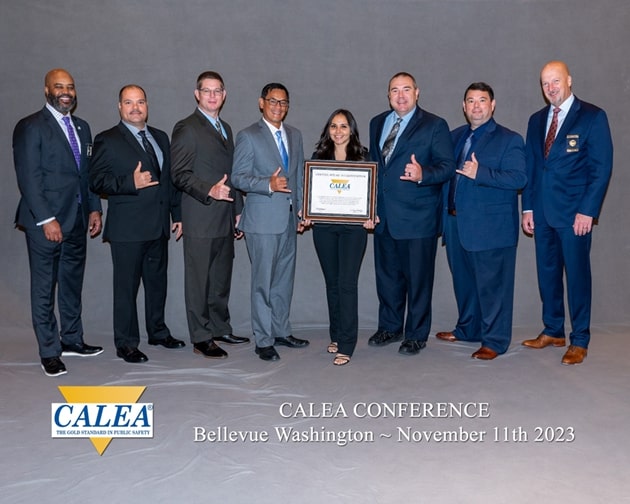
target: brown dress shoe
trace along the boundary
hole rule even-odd
[[[454,332],[440,332],[436,333],[436,338],[445,341],[451,342],[455,342],[458,340],[457,339],[453,333]]]
[[[583,362],[587,355],[587,348],[579,347],[571,344],[568,348],[561,361],[563,365],[572,365],[579,364]]]
[[[541,349],[551,345],[555,347],[563,347],[566,343],[565,338],[558,338],[549,336],[541,333],[536,339],[532,339],[523,341],[522,344],[524,346],[537,349]]]
[[[483,360],[491,360],[497,357],[498,353],[490,348],[481,346],[482,347],[471,355],[472,358]]]

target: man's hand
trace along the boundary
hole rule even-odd
[[[408,181],[416,183],[422,180],[423,173],[421,165],[416,161],[415,154],[411,154],[410,163],[406,163],[404,175],[400,176],[400,180]]]
[[[42,226],[46,239],[53,242],[61,243],[63,239],[63,234],[59,223],[56,219],[42,225]]]
[[[583,236],[587,234],[592,231],[593,217],[578,213],[575,218],[573,226],[574,232],[576,236]]]
[[[237,214],[235,218],[235,225],[234,238],[238,240],[242,238],[244,235],[244,233],[238,229],[239,224],[241,216],[241,214]]]
[[[182,222],[174,222],[171,230],[174,234],[175,232],[175,237],[176,241],[180,239],[183,234],[183,229]]]
[[[522,228],[524,232],[530,236],[534,234],[534,225],[533,212],[524,212],[522,215]]]
[[[94,211],[89,213],[89,234],[92,239],[99,235],[102,229],[102,219],[100,211]]]
[[[368,230],[373,230],[380,221],[379,217],[377,216],[376,215],[374,220],[368,220],[363,223],[363,227]]]
[[[279,166],[270,179],[270,189],[274,192],[282,192],[289,193],[292,191],[288,187],[288,178],[279,175],[283,169]]]
[[[466,162],[462,165],[461,169],[457,169],[456,172],[462,175],[474,180],[476,178],[476,174],[478,169],[478,162],[476,158],[474,151],[471,156],[471,160]]]
[[[231,188],[224,183],[227,181],[227,174],[224,174],[223,178],[218,182],[212,186],[209,192],[209,196],[216,200],[233,201],[233,198],[230,197]]]
[[[158,185],[160,181],[152,181],[152,174],[148,171],[141,171],[142,164],[140,160],[134,172],[134,183],[137,190],[152,186]]]

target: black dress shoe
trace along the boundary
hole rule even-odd
[[[250,338],[244,337],[236,336],[232,334],[222,336],[213,338],[214,341],[217,341],[232,345],[248,343],[250,342]]]
[[[54,377],[62,375],[68,373],[65,366],[59,357],[52,357],[50,358],[41,358],[41,366],[44,372],[47,376]]]
[[[69,344],[61,343],[62,349],[62,356],[74,356],[89,357],[98,355],[103,352],[103,348],[99,346],[91,346],[86,344],[82,342],[83,343]]]
[[[130,363],[142,363],[148,361],[148,357],[137,348],[124,346],[124,347],[117,348],[117,356]]]
[[[279,355],[273,346],[261,347],[256,346],[255,352],[259,357],[261,359],[267,361],[276,361],[280,359]]]
[[[405,339],[402,343],[399,349],[399,353],[405,355],[416,355],[426,346],[426,342],[424,341],[413,340]]]
[[[402,333],[398,332],[394,333],[395,332],[384,331],[378,330],[373,336],[368,339],[368,345],[378,347],[385,346],[391,343],[400,341],[403,337]]]
[[[307,340],[296,338],[291,335],[286,337],[275,337],[275,344],[277,345],[286,346],[292,348],[298,348],[305,347],[309,345],[309,341]],[[263,348],[268,348],[267,346]]]
[[[228,353],[221,348],[212,340],[209,340],[193,344],[193,352],[208,358],[220,359],[228,357]]]
[[[157,340],[148,340],[149,345],[161,345],[168,349],[176,349],[185,347],[185,342],[181,340],[175,338],[170,335],[169,334],[166,338]]]

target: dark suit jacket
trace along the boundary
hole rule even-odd
[[[533,114],[529,119],[526,144],[526,158],[528,183],[523,191],[522,200],[523,210],[533,210],[534,221],[544,218],[553,227],[572,227],[577,212],[597,219],[601,208],[612,170],[613,146],[606,113],[601,109],[576,97],[557,135],[548,157],[544,160],[544,146],[548,106]]]
[[[43,109],[19,121],[15,128],[13,136],[13,149],[16,174],[21,197],[16,213],[15,222],[17,226],[32,230],[37,229],[37,223],[54,216],[60,224],[64,234],[73,228],[77,214],[77,196],[80,192],[81,197],[84,222],[87,226],[89,212],[102,210],[99,198],[88,189],[88,160],[92,147],[92,140],[89,125],[78,117],[72,117],[81,147],[81,163],[78,171],[69,142],[59,124],[45,106]]]
[[[170,236],[170,228],[169,213],[174,222],[181,222],[181,195],[173,186],[170,173],[170,149],[168,137],[163,131],[151,127],[147,128],[158,144],[164,156],[159,185],[136,190],[133,174],[138,162],[142,161],[142,170],[145,171],[152,163],[146,152],[127,127],[121,121],[118,125],[97,135],[95,139],[93,154],[90,165],[90,187],[94,192],[108,196],[108,209],[104,232],[104,240],[127,242],[148,241]]]
[[[477,139],[472,149],[479,164],[475,180],[463,176],[459,176],[455,201],[457,212],[457,226],[461,244],[467,251],[480,251],[515,246],[517,243],[519,230],[518,191],[526,185],[524,142],[520,135],[498,124],[491,118],[481,137]],[[453,130],[452,136],[456,157],[462,151],[469,129],[468,124]],[[455,176],[443,187],[444,215],[448,209],[448,193],[450,184],[455,183]]]
[[[227,133],[227,139],[224,143],[216,129],[197,108],[194,113],[177,123],[173,129],[171,145],[171,173],[174,184],[182,193],[182,217],[186,236],[198,238],[211,238],[231,236],[234,231],[235,217],[242,212],[243,200],[241,192],[233,188],[230,179],[234,148],[232,129],[226,122],[221,121]],[[213,199],[208,194],[212,186],[221,180],[225,174],[229,175],[225,185],[232,187],[231,196],[235,202],[220,201]]]
[[[288,186],[292,193],[277,192],[269,193],[270,178],[282,163],[276,141],[262,118],[237,134],[232,176],[233,185],[247,194],[243,211],[238,228],[246,233],[282,234],[286,229],[290,206],[293,205],[293,229],[297,229],[297,213],[302,209],[304,164],[303,142],[300,131],[284,123],[284,127],[288,138],[289,160]]]
[[[455,174],[455,163],[450,133],[446,122],[441,118],[421,109],[416,106],[415,112],[407,126],[398,139],[394,150],[386,166],[379,145],[385,120],[390,111],[385,112],[373,118],[370,123],[370,153],[372,160],[378,162],[377,212],[381,222],[375,229],[376,234],[382,233],[386,225],[393,239],[413,239],[437,236],[441,230],[442,207],[441,202],[441,185]],[[407,181],[401,181],[399,177],[404,174],[405,165],[410,162],[411,154],[415,154],[416,159],[423,169],[423,178],[420,184]]]

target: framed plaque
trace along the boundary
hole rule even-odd
[[[316,222],[356,224],[362,224],[365,220],[375,220],[376,202],[376,174],[377,162],[349,161],[332,161],[310,160],[305,162],[303,210],[302,218]]]

